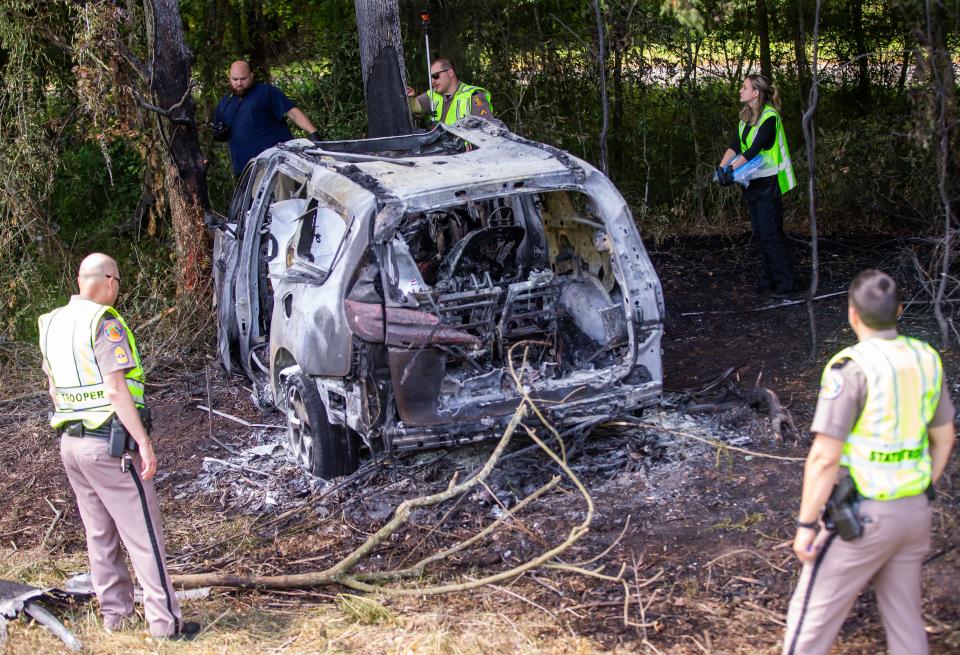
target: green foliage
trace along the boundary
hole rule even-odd
[[[162,143],[148,140],[156,116],[144,112],[124,86],[125,63],[108,58],[108,44],[124,43],[146,62],[142,3],[0,0],[0,201],[0,252],[15,253],[15,266],[0,266],[0,340],[31,337],[36,315],[67,296],[78,258],[94,248],[117,254],[126,279],[141,281],[126,301],[144,316],[170,295],[172,253],[166,224],[139,225],[134,216],[147,172],[157,170]],[[774,77],[783,99],[783,120],[800,185],[784,199],[792,230],[806,226],[806,163],[800,124],[810,73],[796,58],[811,55],[812,1],[764,0],[601,0],[607,40],[606,80],[609,97],[609,173],[626,196],[647,234],[726,233],[748,229],[738,192],[711,184],[710,178],[736,124],[740,80],[759,67],[757,6],[767,5]],[[821,228],[825,233],[886,230],[928,233],[939,228],[935,162],[934,103],[925,68],[916,66],[917,28],[923,25],[922,3],[864,0],[859,17],[852,2],[824,2],[820,48],[823,81],[817,117],[818,191]],[[515,132],[559,146],[596,164],[602,115],[599,101],[596,27],[592,3],[579,0],[449,0],[433,4],[432,55],[452,57],[461,79],[490,89],[496,114]],[[226,87],[226,72],[233,59],[249,58],[261,79],[270,78],[309,116],[327,139],[363,137],[366,121],[352,0],[182,0],[179,4],[189,46],[193,52],[197,121],[213,207],[224,210],[234,189],[225,145],[213,143],[204,127]],[[426,3],[401,0],[400,11],[407,80],[421,92],[427,87],[424,41],[416,12]],[[944,28],[954,49],[958,35],[956,8],[949,8]]]
[[[57,226],[61,239],[73,245],[74,250],[89,250],[103,240],[117,233],[120,227],[132,228],[131,219],[142,192],[143,163],[140,157],[122,141],[115,141],[107,146],[110,166],[97,144],[86,142],[75,145],[62,153],[60,165],[56,171],[48,214]]]

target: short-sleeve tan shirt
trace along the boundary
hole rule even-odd
[[[829,393],[824,394],[825,386],[821,386],[816,408],[810,431],[816,434],[822,434],[845,441],[864,407],[867,389],[866,377],[861,367],[852,360],[840,360],[833,365],[833,369],[840,374],[842,382],[838,385],[834,381]],[[943,381],[939,402],[928,426],[937,427],[952,422],[956,413],[945,380]],[[895,330],[885,330],[878,335],[882,338],[894,338],[898,335]],[[838,394],[837,386],[841,387]]]
[[[94,351],[97,363],[102,374],[106,374],[118,371],[124,371],[135,368],[136,364],[129,341],[127,331],[119,320],[108,315],[101,320],[97,328],[94,343]]]

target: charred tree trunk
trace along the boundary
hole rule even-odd
[[[195,104],[191,94],[191,76],[192,54],[185,43],[178,2],[174,0],[144,0],[148,45],[152,61],[149,84],[159,131],[166,146],[163,159],[165,187],[175,241],[180,292],[202,292],[209,268],[210,244],[204,224],[204,213],[209,204],[206,176],[206,161],[200,150],[195,119]]]
[[[399,22],[398,0],[355,0],[356,17],[359,36],[362,76],[368,121],[368,132],[370,137],[385,137],[412,133],[413,128],[405,92],[403,53]]]
[[[766,0],[756,0],[757,25],[760,49],[760,59],[761,73],[767,78],[772,80],[772,63],[770,49],[770,41],[768,12]]]

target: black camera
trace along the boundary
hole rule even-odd
[[[213,137],[215,141],[227,141],[229,138],[231,130],[230,126],[227,125],[221,121],[212,121],[209,125]]]

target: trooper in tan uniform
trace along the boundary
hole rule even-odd
[[[127,550],[144,594],[144,612],[151,636],[189,639],[199,631],[199,624],[184,621],[166,567],[159,504],[152,480],[157,464],[151,441],[141,417],[144,377],[134,337],[113,306],[119,292],[120,278],[116,261],[97,252],[83,259],[78,276],[79,294],[73,296],[68,304],[40,317],[40,345],[54,408],[51,423],[61,436],[60,453],[85,527],[92,580],[106,630],[117,630],[134,611],[134,586],[119,549],[121,540]],[[124,458],[110,456],[108,445],[111,423],[116,416],[138,446],[124,466]]]
[[[943,379],[942,363],[936,351],[924,342],[898,335],[895,325],[901,309],[893,279],[878,270],[866,270],[856,277],[849,290],[848,319],[860,342],[836,355],[825,368],[811,430],[816,435],[805,465],[801,505],[793,548],[804,567],[789,606],[783,654],[790,655],[827,654],[858,594],[870,582],[875,589],[891,655],[925,655],[928,651],[921,609],[921,565],[930,545],[932,486],[942,474],[954,442],[954,408]],[[856,488],[863,535],[845,542],[835,531],[823,529],[819,516],[839,476],[850,476]]]

